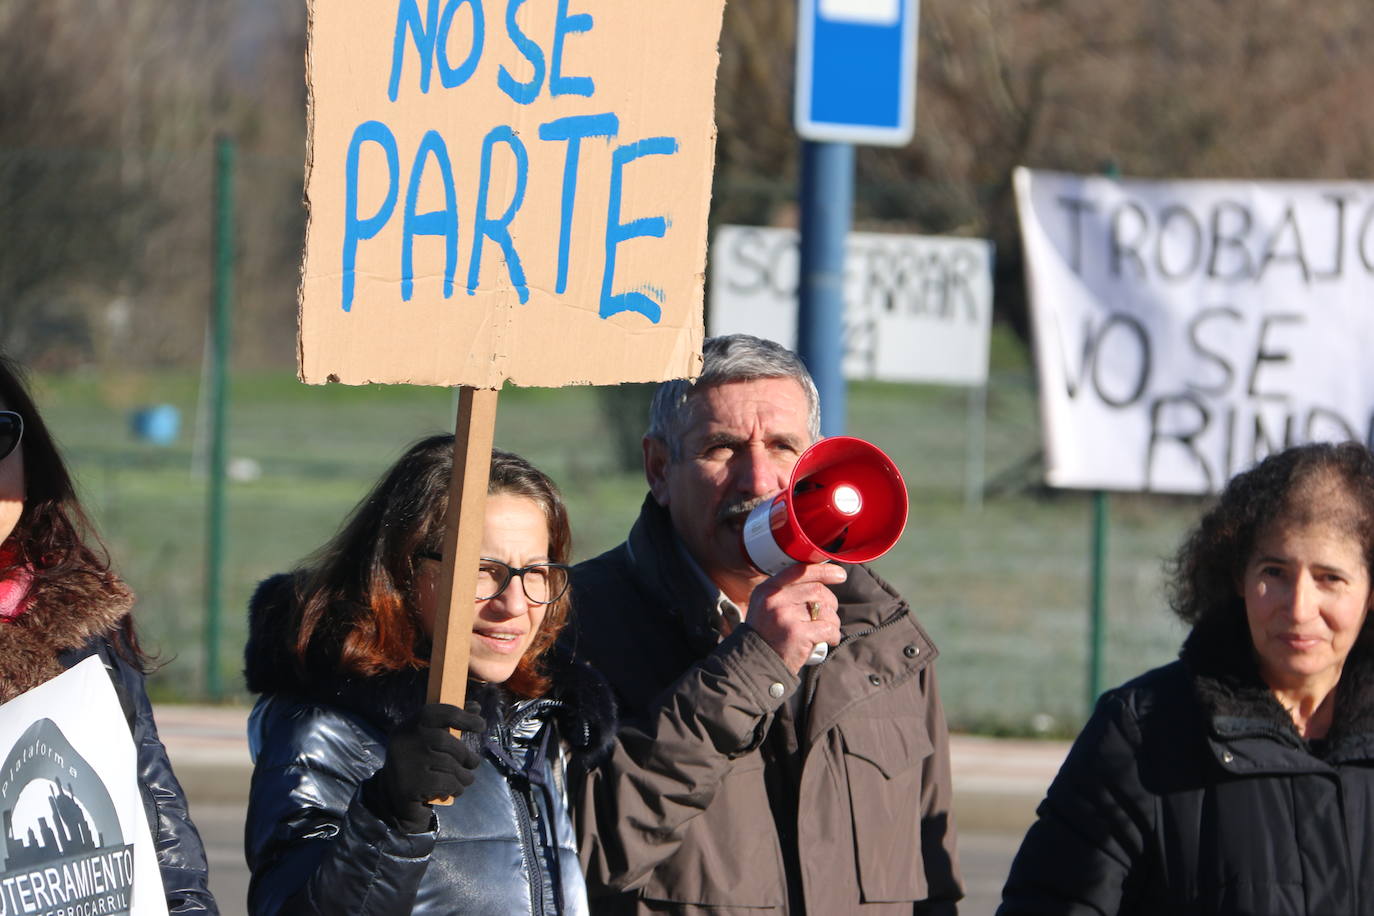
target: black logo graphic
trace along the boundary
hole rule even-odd
[[[12,747],[0,768],[0,821],[3,825],[3,851],[0,855],[0,916],[115,916],[129,912],[133,885],[133,847],[124,841],[113,799],[97,773],[74,749],[52,719],[36,720]]]

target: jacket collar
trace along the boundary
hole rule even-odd
[[[1263,769],[1279,763],[1290,751],[1310,760],[1310,746],[1298,733],[1292,721],[1261,676],[1243,613],[1215,616],[1196,625],[1179,653],[1192,678],[1194,693],[1209,724],[1210,738],[1221,762],[1232,770],[1243,762],[1246,768]],[[1363,633],[1346,661],[1337,690],[1332,725],[1327,737],[1325,759],[1332,763],[1358,759],[1374,759],[1374,646],[1374,638]]]
[[[643,585],[654,593],[678,595],[687,607],[698,607],[715,600],[719,590],[700,569],[694,569],[672,525],[668,510],[658,504],[651,494],[645,497],[640,513],[626,541],[631,563]]]
[[[0,702],[5,702],[61,673],[65,667],[60,656],[114,630],[131,609],[134,597],[121,580],[110,571],[86,576],[69,576],[64,583],[46,582],[39,573],[32,587],[29,606],[23,613],[0,624]]]
[[[710,625],[708,610],[719,600],[720,592],[703,572],[693,568],[672,525],[669,513],[650,494],[645,497],[640,514],[627,537],[626,546],[630,569],[645,593],[664,597],[668,614],[677,620],[695,654],[704,655],[718,642],[718,634]]]
[[[427,679],[425,670],[406,670],[365,677],[349,675],[339,671],[336,660],[314,646],[302,662],[292,653],[298,624],[296,578],[289,574],[279,574],[261,582],[249,602],[249,635],[245,650],[245,680],[249,690],[255,693],[285,693],[340,707],[360,716],[385,734],[412,715],[423,701]]]

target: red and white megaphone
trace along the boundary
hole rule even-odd
[[[878,447],[855,437],[836,436],[818,440],[799,457],[786,488],[770,501],[755,508],[746,519],[741,534],[745,558],[762,573],[772,576],[790,565],[835,560],[848,563],[868,562],[886,553],[900,538],[908,516],[907,488],[894,462]],[[829,648],[823,643],[816,645],[806,665],[817,664],[825,659]]]
[[[799,457],[786,488],[769,502],[755,508],[746,519],[741,535],[746,559],[761,572],[771,576],[791,565],[835,560],[848,563],[864,563],[885,554],[900,539],[909,511],[905,484],[894,462],[878,447],[855,437],[837,436],[818,440]]]

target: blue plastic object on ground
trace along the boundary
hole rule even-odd
[[[131,431],[136,439],[163,446],[172,444],[178,437],[180,425],[180,413],[177,407],[167,404],[157,404],[136,409],[131,415]]]

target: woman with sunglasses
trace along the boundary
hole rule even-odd
[[[103,547],[76,498],[72,480],[15,364],[0,356],[0,702],[7,702],[94,655],[100,658],[110,676],[131,731],[142,798],[157,855],[168,911],[175,914],[218,912],[207,883],[207,866],[203,844],[189,817],[186,799],[158,736],[144,682],[148,662],[139,645],[131,616],[132,594],[111,568]]]
[[[615,732],[609,688],[589,669],[561,663],[553,648],[570,610],[566,585],[571,533],[561,497],[550,479],[514,453],[492,452],[470,652],[467,709],[424,702],[437,601],[453,445],[452,436],[434,436],[412,446],[355,509],[338,534],[295,572],[264,581],[252,601],[246,672],[249,689],[261,695],[248,721],[254,765],[246,829],[251,914],[431,913],[585,913],[587,902],[566,802],[568,768],[589,766],[608,750]],[[431,799],[452,797],[452,805],[431,805]]]

